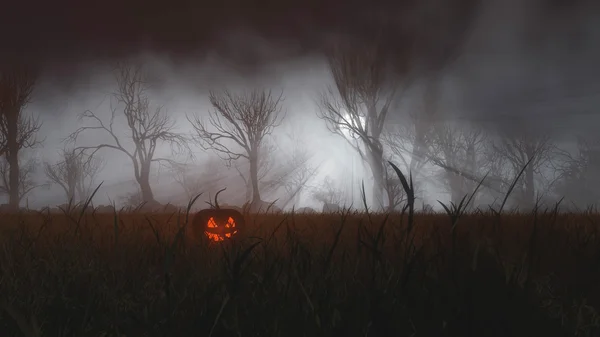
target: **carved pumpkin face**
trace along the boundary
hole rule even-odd
[[[213,241],[223,241],[227,238],[231,238],[233,235],[237,234],[236,221],[231,217],[229,217],[226,223],[220,225],[216,222],[215,218],[211,217],[208,221],[206,226],[205,233],[207,237]]]
[[[235,210],[231,209],[208,209],[198,212],[195,216],[193,222],[193,232],[197,238],[203,234],[211,241],[218,242],[233,238],[244,225],[244,220],[242,214]]]

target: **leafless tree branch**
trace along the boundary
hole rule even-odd
[[[35,173],[38,163],[34,158],[30,158],[23,164],[19,167],[18,189],[16,193],[18,197],[18,201],[20,202],[33,190],[44,185],[36,182],[32,177]],[[0,161],[0,193],[11,195],[10,172],[10,163],[3,157]]]
[[[501,134],[499,138],[493,146],[494,152],[512,168],[512,175],[515,176],[529,163],[525,169],[524,173],[517,186],[522,195],[521,197],[525,207],[532,207],[535,202],[535,193],[541,188],[536,188],[535,183],[536,176],[543,176],[542,168],[546,166],[551,166],[553,161],[557,158],[558,149],[548,135],[539,135],[532,132],[520,131],[518,130],[510,134]]]
[[[0,69],[0,155],[5,156],[9,166],[7,174],[8,184],[4,186],[9,190],[9,204],[12,209],[18,209],[21,198],[19,194],[19,186],[23,184],[20,180],[21,176],[19,165],[19,151],[25,148],[32,148],[44,142],[36,137],[42,124],[37,117],[23,115],[23,111],[30,101],[37,79],[37,72],[29,65],[19,61],[11,64],[7,67]]]
[[[342,137],[357,151],[363,160],[369,164],[374,178],[373,195],[373,202],[378,208],[383,206],[383,191],[384,179],[383,148],[381,137],[390,106],[400,88],[398,79],[390,77],[389,64],[382,45],[376,41],[370,45],[359,46],[351,44],[345,45],[339,44],[334,46],[328,56],[328,62],[334,84],[321,93],[318,104],[320,109],[317,114],[325,123],[329,131]],[[403,85],[408,83],[407,78],[403,78]],[[353,142],[359,140],[360,144]]]
[[[64,149],[61,154],[61,159],[55,163],[44,162],[44,171],[47,177],[51,182],[60,186],[63,190],[67,199],[76,202],[77,200],[81,201],[86,199],[92,191],[93,185],[98,174],[105,165],[105,161],[99,157],[94,157],[89,159],[85,158],[82,153],[71,150]]]
[[[174,154],[186,153],[191,155],[187,137],[181,133],[175,131],[175,122],[164,109],[163,105],[152,109],[148,92],[149,85],[141,63],[119,63],[115,70],[117,89],[113,94],[110,106],[111,116],[107,125],[93,112],[89,110],[84,111],[78,118],[90,124],[80,127],[68,137],[67,142],[76,144],[82,135],[94,130],[99,131],[110,137],[112,142],[89,146],[77,146],[73,149],[79,154],[85,153],[90,161],[100,149],[110,149],[121,152],[128,156],[133,164],[135,177],[140,187],[145,201],[154,201],[154,197],[149,181],[152,162],[169,162],[173,159],[155,157],[157,147],[161,144],[168,144]],[[128,138],[132,141],[133,146],[127,146],[123,143],[124,135],[118,135],[114,127],[117,114],[125,119],[127,127]]]
[[[187,116],[188,120],[194,129],[196,134],[195,139],[202,148],[206,150],[211,149],[230,165],[233,160],[244,158],[250,162],[250,178],[253,188],[253,202],[260,202],[259,183],[259,165],[263,156],[261,152],[264,142],[274,129],[280,125],[286,113],[282,113],[283,91],[277,96],[272,95],[271,89],[267,91],[255,89],[250,91],[245,91],[241,93],[233,93],[227,90],[220,92],[210,91],[209,98],[214,110],[210,112],[208,123],[213,127],[211,131],[206,122],[196,115],[191,118]]]

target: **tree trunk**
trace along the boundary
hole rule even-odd
[[[437,77],[435,76],[427,80],[423,95],[424,103],[424,109],[417,117],[415,121],[415,139],[413,145],[413,155],[410,162],[410,170],[407,174],[407,176],[411,173],[414,181],[419,181],[419,173],[417,169],[424,160],[428,150],[427,147],[427,133],[433,122],[437,111],[437,103],[440,93],[440,88]]]
[[[294,206],[298,208],[301,195],[301,186],[296,192],[292,199],[292,202]]]
[[[250,202],[252,201],[253,191],[253,186],[251,182],[252,181],[245,181],[246,188],[245,203]]]
[[[85,177],[83,173],[83,169],[78,169],[76,174],[74,175],[76,176],[73,183],[73,198],[78,197],[78,199],[77,200],[81,202],[85,202],[87,198],[88,198]]]
[[[372,203],[374,210],[384,210],[384,175],[383,156],[383,152],[380,146],[375,145],[367,147],[368,153],[369,165],[373,176]]]
[[[153,202],[155,201],[152,189],[149,182],[150,172],[150,164],[142,163],[141,166],[141,171],[139,177],[138,182],[140,186],[142,197],[143,202]]]
[[[474,176],[477,176],[477,157],[474,144],[470,143],[467,148],[467,166],[470,172],[468,172]],[[479,182],[469,181],[463,178],[464,181],[469,193],[474,193],[473,198],[471,201],[471,205],[477,205],[478,201],[478,197],[477,193],[475,193],[475,189],[478,183]]]
[[[251,181],[250,179],[246,179],[245,175],[236,167],[236,169],[243,182],[246,189],[245,193],[245,197],[243,201],[243,204],[249,204],[251,201],[253,190],[252,186]]]
[[[9,208],[14,211],[19,209],[20,198],[19,187],[20,187],[19,164],[18,156],[19,150],[19,146],[17,138],[18,136],[18,114],[11,111],[9,111],[6,116],[7,120],[7,146],[8,150],[7,154],[7,158],[9,165],[9,184],[8,188],[9,192]]]
[[[397,196],[392,193],[391,192],[391,191],[386,188],[385,190],[386,196],[387,194],[388,203],[387,208],[388,212],[393,212],[396,206],[397,206],[396,203],[397,202],[396,198]],[[390,188],[391,188],[391,186],[387,186]]]
[[[250,179],[252,187],[252,200],[251,205],[259,205],[261,201],[259,188],[258,177],[258,165],[259,155],[257,149],[251,152],[249,162],[250,160]]]
[[[463,178],[455,173],[453,172],[448,172],[447,175],[448,179],[450,183],[451,195],[451,202],[457,205],[459,204],[461,199],[463,198],[465,194],[463,190]]]
[[[72,186],[74,185],[68,183],[68,189],[65,191],[67,195],[67,201],[70,202],[76,203],[77,201],[75,195],[75,186]]]
[[[416,133],[412,151],[413,153],[410,160],[409,170],[406,174],[408,177],[408,174],[412,173],[413,179],[418,180],[418,173],[417,168],[422,161],[426,150],[425,143],[425,127],[421,125],[417,125],[415,128],[415,133]],[[424,124],[422,121],[416,121],[420,124]]]
[[[80,202],[85,202],[88,196],[86,195],[85,188],[83,185],[82,181],[81,183],[77,183],[76,186],[72,192],[72,197],[73,195],[74,200],[76,200],[75,197],[77,193],[78,199],[76,199]]]
[[[526,167],[525,174],[525,206],[528,210],[532,208],[535,203],[535,195],[534,176],[533,167],[530,165]]]

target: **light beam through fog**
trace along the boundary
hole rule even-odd
[[[155,157],[167,159],[148,166],[151,188],[157,202],[183,204],[193,193],[205,192],[207,196],[226,186],[222,202],[242,206],[252,188],[249,160],[242,157],[227,163],[212,150],[203,150],[193,139],[195,131],[185,117],[195,115],[206,122],[213,107],[208,100],[209,90],[238,92],[260,88],[282,93],[285,118],[266,138],[260,150],[257,178],[262,200],[286,209],[305,207],[322,208],[325,202],[359,206],[361,181],[370,192],[374,182],[372,168],[350,145],[359,146],[358,135],[341,125],[342,138],[331,133],[319,117],[319,96],[326,90],[345,95],[340,104],[366,110],[380,108],[365,92],[384,101],[384,93],[395,89],[381,138],[384,161],[391,160],[406,172],[411,168],[418,184],[420,204],[437,204],[437,200],[456,201],[474,188],[475,181],[489,175],[475,202],[478,206],[495,201],[521,166],[533,157],[531,170],[526,170],[513,204],[527,205],[538,196],[551,203],[561,194],[579,204],[600,202],[600,195],[590,191],[578,195],[574,186],[586,186],[598,180],[595,126],[600,121],[594,107],[600,103],[597,61],[600,51],[596,42],[600,34],[593,12],[578,7],[570,12],[572,19],[542,19],[533,6],[492,1],[480,8],[472,26],[449,56],[431,56],[400,64],[395,50],[393,59],[378,58],[365,70],[348,53],[337,61],[347,62],[343,78],[355,81],[341,84],[332,80],[332,55],[326,48],[301,53],[303,43],[268,38],[257,32],[232,29],[219,35],[222,42],[193,57],[179,59],[165,52],[144,51],[108,59],[83,58],[68,65],[42,67],[29,104],[23,109],[23,116],[39,116],[43,124],[37,136],[45,142],[18,152],[22,168],[32,168],[23,178],[29,189],[19,204],[37,208],[65,204],[65,188],[45,175],[41,167],[61,168],[60,155],[65,148],[114,142],[112,135],[92,130],[69,145],[64,139],[93,118],[109,126],[111,108],[124,103],[108,99],[116,89],[113,68],[116,58],[144,65],[148,82],[149,111],[159,108],[174,122],[173,133],[188,138],[190,153],[176,153],[165,143],[157,142]],[[143,170],[130,160],[140,151],[114,151],[109,146],[94,154],[106,164],[91,183],[105,182],[93,202],[98,205],[113,201],[120,205],[135,199],[139,187],[134,174]],[[121,143],[131,145],[131,130],[124,115],[117,115],[112,126]],[[390,172],[385,172],[383,205],[391,205],[396,182]],[[331,31],[320,38],[321,42],[343,41],[336,53],[355,42]],[[369,129],[365,116],[355,121],[346,113],[346,120],[355,127],[357,122]],[[4,186],[10,185],[7,159],[3,159]],[[369,55],[384,55],[383,46],[363,52]],[[95,114],[86,121],[76,118],[86,110]],[[568,31],[544,30],[555,22]],[[241,145],[230,139],[225,145],[235,148]],[[42,64],[63,64],[55,58]],[[379,74],[394,74],[393,82]],[[261,109],[240,104],[237,109]],[[144,122],[139,122],[140,132],[144,133]],[[375,207],[369,191],[369,206]],[[8,202],[6,186],[2,197]],[[352,89],[361,95],[347,95]]]

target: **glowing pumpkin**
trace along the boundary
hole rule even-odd
[[[243,229],[245,222],[242,214],[238,210],[220,208],[216,200],[221,189],[215,197],[215,206],[211,205],[216,208],[201,210],[194,216],[192,230],[196,238],[198,238],[202,235],[206,235],[209,240],[217,242],[233,238],[239,231]]]

